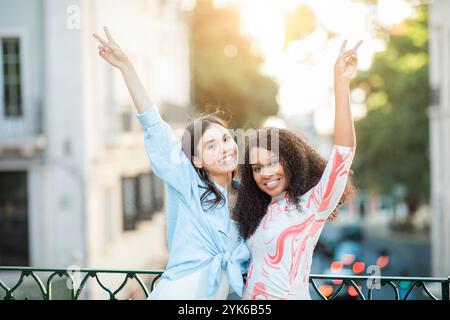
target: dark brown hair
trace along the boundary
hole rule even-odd
[[[327,161],[310,146],[302,137],[291,131],[283,129],[269,128],[257,130],[255,135],[248,137],[245,150],[245,162],[239,168],[241,183],[236,206],[234,212],[235,217],[239,225],[239,229],[242,236],[246,239],[250,237],[256,230],[266,211],[271,201],[271,196],[262,191],[255,182],[249,158],[250,148],[257,147],[262,147],[271,151],[278,152],[280,163],[284,169],[288,185],[287,189],[287,193],[289,201],[299,206],[300,197],[316,185],[319,181],[326,167]],[[344,193],[340,200],[338,207],[347,202],[356,192],[349,175]],[[274,137],[277,139],[277,150],[272,150]]]
[[[220,190],[218,190],[205,169],[196,167],[193,162],[193,157],[198,155],[197,145],[205,132],[212,124],[216,124],[228,129],[228,122],[221,117],[222,114],[218,111],[215,112],[202,115],[189,123],[185,130],[182,139],[182,151],[190,161],[202,181],[205,183],[206,187],[198,185],[200,188],[204,188],[205,190],[200,199],[202,205],[209,205],[208,209],[214,208],[221,204],[225,204],[225,200],[224,196]],[[215,198],[211,199],[207,199],[210,194],[214,194]]]

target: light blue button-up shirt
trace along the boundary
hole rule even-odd
[[[202,205],[200,199],[205,190],[205,185],[184,154],[178,144],[171,128],[161,117],[156,106],[152,106],[145,113],[135,114],[144,128],[145,145],[153,172],[163,180],[168,186],[167,225],[167,240],[169,251],[169,261],[162,278],[173,280],[188,275],[205,267],[209,268],[208,291],[205,296],[213,296],[218,290],[223,272],[225,272],[230,286],[238,295],[242,297],[243,285],[242,274],[247,271],[250,255],[248,248],[238,231],[234,221],[230,217],[228,202],[211,209]],[[215,182],[216,186],[223,194],[227,200],[227,191]]]

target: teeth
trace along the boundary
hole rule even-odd
[[[219,162],[221,163],[227,163],[232,161],[233,160],[233,156],[231,155],[229,156],[224,159]]]
[[[266,187],[270,189],[271,188],[273,188],[277,186],[280,180],[278,179],[274,180],[272,180],[266,183]]]

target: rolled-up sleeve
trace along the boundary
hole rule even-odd
[[[187,199],[190,194],[193,181],[192,176],[193,171],[192,164],[187,159],[177,142],[172,130],[168,123],[164,121],[161,117],[157,107],[153,105],[148,110],[143,113],[135,113],[137,117],[144,129],[144,141],[146,150],[152,167],[152,171],[178,193],[183,199]]]

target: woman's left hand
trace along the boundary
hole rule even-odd
[[[334,71],[334,75],[336,80],[350,81],[351,78],[354,74],[356,70],[358,61],[357,52],[358,49],[364,41],[360,40],[351,50],[346,51],[347,40],[345,40],[341,46],[340,52],[335,64]]]

